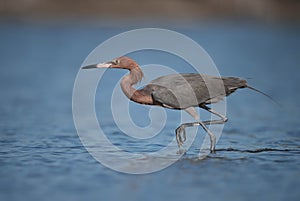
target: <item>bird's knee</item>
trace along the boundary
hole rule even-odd
[[[223,119],[224,123],[228,121],[228,118],[227,117],[223,117]]]

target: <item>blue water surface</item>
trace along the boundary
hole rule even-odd
[[[143,175],[130,175],[114,171],[100,164],[86,151],[77,134],[72,117],[72,91],[76,75],[83,61],[90,51],[103,41],[117,34],[141,26],[110,26],[98,24],[71,23],[63,22],[33,23],[6,20],[0,22],[0,59],[1,63],[0,72],[0,200],[154,200],[299,200],[300,154],[299,128],[300,106],[299,64],[300,52],[300,27],[294,24],[288,25],[270,25],[245,22],[201,23],[188,27],[165,27],[187,35],[204,47],[216,64],[221,75],[247,78],[250,84],[272,96],[281,106],[275,104],[267,98],[250,90],[241,90],[227,98],[227,114],[229,120],[217,145],[217,152],[201,160],[196,160],[200,145],[205,133],[199,128],[197,139],[184,157],[169,167],[159,172]],[[125,147],[132,142],[125,138],[113,122],[109,107],[110,103],[101,98],[109,96],[117,83],[126,71],[107,72],[109,78],[101,80],[100,86],[96,98],[96,109],[105,113],[97,113],[100,123],[116,144]],[[170,118],[160,136],[161,143],[148,144],[136,142],[130,151],[155,151],[171,138],[178,123],[177,111],[169,111]],[[140,64],[155,63],[178,66],[187,64],[180,60],[165,60],[158,51],[132,54]],[[132,103],[129,111],[138,125],[145,126],[150,122],[148,115],[149,108]]]

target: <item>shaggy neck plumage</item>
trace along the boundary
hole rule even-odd
[[[132,100],[133,100],[134,96],[134,94],[137,90],[132,87],[132,86],[141,81],[143,77],[143,73],[141,69],[138,67],[134,67],[136,68],[131,69],[129,75],[124,76],[121,82],[121,86],[122,90],[127,97]]]

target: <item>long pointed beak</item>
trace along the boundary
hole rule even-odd
[[[97,64],[94,64],[85,66],[80,69],[87,69],[102,68],[109,68],[111,65],[111,63],[101,63]]]

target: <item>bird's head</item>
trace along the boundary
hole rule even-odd
[[[89,65],[82,67],[82,69],[86,69],[103,68],[118,68],[131,70],[138,67],[138,65],[135,61],[128,57],[122,56],[107,62],[96,64]]]

